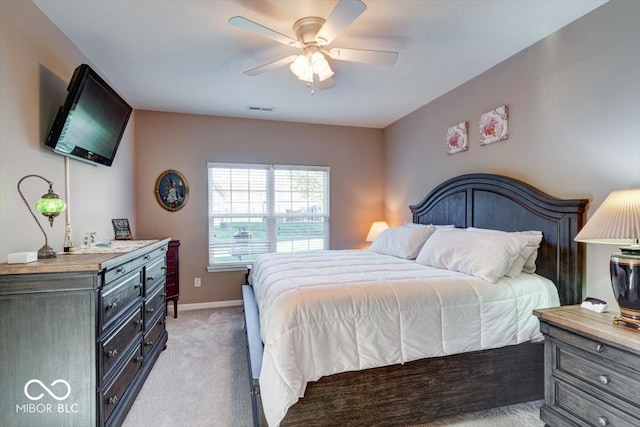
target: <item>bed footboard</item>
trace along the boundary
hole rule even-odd
[[[319,426],[330,425],[375,427],[424,424],[439,418],[540,399],[544,399],[544,343],[525,343],[519,345],[456,355],[419,360],[401,365],[388,366],[360,371],[335,374],[308,384],[303,398],[290,408],[280,426]]]
[[[250,285],[243,285],[242,288],[244,319],[244,326],[247,349],[248,370],[249,376],[253,421],[254,426],[267,426],[262,409],[260,397],[259,378],[262,361],[263,348],[263,344],[260,337],[260,327],[258,311],[253,289]]]

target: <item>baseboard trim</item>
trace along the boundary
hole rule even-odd
[[[183,311],[196,310],[201,309],[220,308],[238,306],[242,306],[242,300],[231,300],[227,301],[218,301],[202,303],[178,304],[178,312]],[[173,314],[173,305],[169,303],[168,308],[168,312]]]

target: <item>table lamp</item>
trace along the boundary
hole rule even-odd
[[[38,250],[38,259],[54,258],[58,256],[56,252],[48,245],[48,239],[45,231],[27,201],[20,188],[21,183],[26,179],[33,177],[42,179],[49,184],[48,192],[41,197],[36,203],[36,209],[49,219],[50,226],[53,227],[53,222],[55,217],[65,210],[67,204],[54,193],[52,187],[54,183],[41,176],[32,174],[33,175],[28,175],[20,179],[17,185],[18,192],[26,205],[29,211],[41,230],[45,238],[45,243],[43,247]]]
[[[378,235],[383,231],[389,228],[388,223],[385,221],[376,221],[374,222],[373,222],[367,235],[365,239],[366,242],[373,242]]]
[[[622,252],[611,255],[610,262],[610,270],[613,292],[622,314],[613,318],[616,325],[622,323],[640,330],[640,188],[637,189],[623,190],[611,192],[576,237],[575,241],[590,243],[617,244]]]

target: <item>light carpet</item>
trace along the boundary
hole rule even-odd
[[[167,316],[167,328],[169,337],[166,350],[161,354],[124,422],[123,427],[252,427],[252,418],[242,313],[241,307],[181,311],[177,319]],[[539,420],[539,409],[543,402],[536,401],[437,420],[422,426],[493,427],[541,427],[545,424]]]

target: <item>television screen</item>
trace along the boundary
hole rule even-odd
[[[113,90],[99,75],[86,64],[82,64],[75,71],[68,88],[68,95],[64,105],[60,108],[45,144],[51,147],[58,153],[90,162],[111,166],[132,110],[128,103]]]

